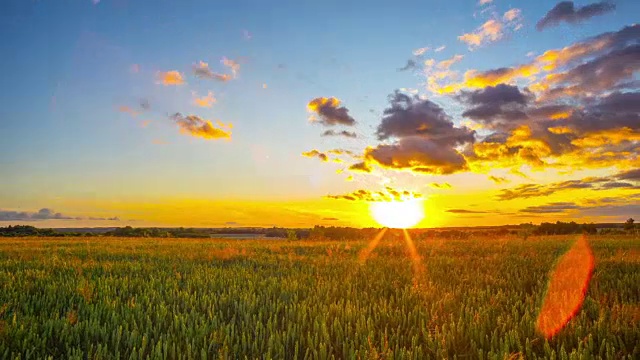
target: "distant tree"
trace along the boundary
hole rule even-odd
[[[630,218],[626,220],[624,227],[625,230],[632,230],[634,228],[634,224],[635,220],[632,218]]]
[[[287,232],[287,240],[289,241],[293,241],[298,240],[298,238],[296,230],[290,229],[288,229]]]

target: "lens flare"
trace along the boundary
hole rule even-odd
[[[412,262],[413,272],[413,282],[414,288],[418,288],[422,283],[424,279],[425,272],[420,255],[418,253],[414,243],[407,230],[403,229],[404,238],[406,243],[410,258]]]
[[[409,228],[415,225],[424,218],[424,207],[421,199],[412,199],[410,200],[382,202],[372,202],[370,205],[370,211],[373,218],[381,225],[391,228],[401,228],[399,229]]]
[[[583,236],[573,244],[571,248],[559,261],[552,274],[546,296],[537,319],[536,328],[547,338],[551,338],[556,334],[578,313],[584,300],[594,266],[594,258],[585,236]]]

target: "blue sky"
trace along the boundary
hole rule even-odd
[[[409,71],[398,71],[417,48],[430,47],[424,57],[442,61],[458,54],[465,56],[454,68],[484,70],[527,62],[529,51],[538,54],[634,23],[640,10],[639,1],[616,1],[616,10],[575,25],[566,23],[538,32],[534,24],[556,4],[552,1],[493,2],[483,6],[474,1],[341,2],[257,1],[38,1],[28,2],[11,0],[3,5],[0,28],[3,35],[1,63],[5,90],[0,97],[0,164],[1,168],[0,208],[36,210],[56,199],[120,199],[124,201],[165,198],[252,199],[278,200],[315,198],[377,184],[379,179],[358,178],[356,182],[344,182],[344,175],[334,173],[340,165],[321,166],[299,154],[313,148],[344,148],[358,152],[377,143],[374,134],[389,94],[400,88],[416,89],[445,108],[458,124],[460,107],[454,99],[425,92],[423,78]],[[316,97],[337,97],[357,121],[358,139],[320,137],[322,127],[308,122],[307,102]],[[457,38],[476,29],[496,13],[498,17],[510,9],[520,9],[522,29],[506,32],[502,39],[471,50]],[[167,115],[177,112],[233,124],[231,141],[209,141],[180,134]],[[238,78],[225,83],[195,78],[190,69],[197,61],[207,61],[214,71],[225,71],[219,60],[225,57],[241,63]],[[172,70],[184,73],[186,84],[175,86],[157,84],[156,73]],[[397,181],[422,192],[427,182],[447,180],[439,175],[402,182],[406,174],[397,174]],[[192,104],[192,91],[203,97],[211,90],[218,101],[210,108],[198,108]],[[140,98],[148,99],[152,110],[134,116],[118,111],[122,105],[137,109]],[[464,175],[453,175],[453,182],[468,183]]]

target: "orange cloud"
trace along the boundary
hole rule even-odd
[[[329,159],[327,155],[315,149],[308,151],[301,154],[302,156],[311,158],[315,157],[318,158],[324,162],[327,162]]]
[[[194,104],[197,106],[210,108],[214,104],[218,101],[217,100],[214,96],[213,92],[209,91],[208,92],[207,96],[201,97],[197,97],[197,93],[193,92],[194,98]]]
[[[180,72],[173,70],[172,71],[162,72],[158,72],[157,75],[160,83],[166,86],[171,85],[181,85],[185,83],[183,76]]]
[[[179,112],[171,116],[171,117],[180,128],[182,133],[211,140],[216,139],[231,139],[231,132],[215,127],[211,121],[201,118],[195,115],[182,116]]]
[[[131,107],[123,105],[124,106],[119,106],[118,111],[121,112],[129,114],[134,117],[138,116],[138,112],[132,109]]]

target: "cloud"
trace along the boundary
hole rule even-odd
[[[354,118],[349,115],[349,110],[345,107],[340,105],[340,100],[334,97],[327,98],[325,97],[319,97],[310,101],[307,106],[308,110],[318,115],[321,119],[313,121],[326,126],[332,126],[336,125],[353,126],[356,122]]]
[[[200,61],[193,66],[193,72],[196,77],[206,79],[216,80],[226,82],[232,79],[232,76],[228,74],[221,74],[213,72],[209,67],[208,63]]]
[[[183,76],[180,72],[173,70],[165,72],[158,72],[157,75],[159,83],[160,83],[166,86],[173,85],[181,85],[185,83]]]
[[[313,149],[313,150],[305,152],[304,152],[301,154],[302,156],[311,158],[316,157],[323,161],[323,162],[327,162],[329,160],[328,155],[317,150]]]
[[[448,147],[420,136],[403,137],[397,142],[393,144],[383,144],[365,149],[365,159],[382,167],[399,170],[410,170],[414,172],[445,175],[466,170],[469,170],[465,159],[454,147]]]
[[[489,127],[493,127],[499,124],[512,123],[516,121],[526,119],[525,109],[528,103],[532,101],[533,96],[529,91],[522,92],[518,87],[504,84],[500,84],[495,86],[489,86],[479,90],[471,91],[463,91],[456,97],[462,102],[471,107],[463,112],[462,115],[484,124]]]
[[[458,214],[476,214],[489,213],[486,211],[479,211],[463,209],[447,209],[446,212]]]
[[[417,62],[415,60],[411,59],[410,59],[406,61],[408,62],[403,67],[398,69],[398,71],[404,71],[416,69],[418,66]]]
[[[520,212],[529,213],[563,213],[572,210],[582,209],[580,208],[582,207],[572,202],[554,202],[545,205],[537,206],[530,206],[523,209],[519,210]]]
[[[450,146],[459,145],[474,141],[474,132],[466,127],[455,127],[451,119],[440,106],[428,100],[423,100],[416,96],[410,96],[397,91],[389,97],[390,106],[384,110],[382,120],[377,129],[376,134],[379,140],[385,140],[393,137],[398,138],[417,136],[435,143]]]
[[[214,96],[213,92],[209,90],[207,96],[199,97],[197,97],[197,93],[195,92],[192,93],[194,97],[193,101],[196,106],[210,108],[214,104],[218,101],[217,100]]]
[[[434,48],[434,52],[440,52],[444,50],[445,48],[446,50],[446,46],[444,45],[443,45],[439,47],[435,49]]]
[[[470,50],[477,48],[483,45],[495,42],[503,38],[505,34],[505,30],[509,30],[518,31],[522,26],[522,16],[520,10],[514,8],[504,13],[501,19],[497,17],[488,20],[472,32],[458,36],[458,39],[468,45]]]
[[[450,118],[441,107],[429,100],[423,100],[416,96],[410,96],[397,91],[389,97],[390,106],[384,110],[382,120],[377,129],[376,134],[379,140],[398,139],[392,144],[383,144],[365,149],[365,160],[387,168],[437,174],[449,174],[467,169],[466,160],[455,147],[475,142],[475,132],[465,127],[456,127]]]
[[[357,155],[353,152],[349,150],[341,149],[331,149],[333,150],[329,150],[328,153],[337,154],[337,155],[341,155],[345,154],[353,157],[357,157]]]
[[[615,178],[622,180],[629,180],[636,181],[640,182],[640,168],[635,169],[621,172],[615,175]]]
[[[448,183],[438,183],[434,182],[428,185],[430,186],[430,187],[438,189],[450,189],[453,187]]]
[[[119,221],[119,217],[104,218],[88,217],[73,217],[65,215],[48,208],[43,208],[36,212],[20,212],[4,210],[0,210],[0,221],[28,221],[51,220],[100,220]]]
[[[566,22],[572,24],[576,24],[595,16],[603,15],[614,10],[615,8],[615,4],[608,2],[598,2],[576,8],[573,1],[562,1],[552,8],[536,25],[536,30],[541,31],[546,28],[556,26],[562,22]]]
[[[568,65],[579,65],[582,60],[602,55],[615,50],[619,50],[631,45],[637,45],[640,37],[640,24],[634,24],[623,28],[618,31],[604,33],[573,44],[560,49],[554,49],[548,50],[527,63],[508,67],[504,67],[482,71],[470,70],[465,72],[463,81],[445,84],[431,90],[441,93],[452,93],[464,88],[480,88],[497,85],[501,83],[510,83],[518,79],[526,79],[533,82],[540,73],[550,73]],[[536,92],[545,90],[546,83],[555,78],[551,77],[534,86]]]
[[[180,127],[182,133],[188,134],[195,137],[199,137],[212,140],[217,139],[231,139],[231,131],[220,128],[216,128],[211,121],[201,118],[195,115],[189,115],[185,116],[180,113],[175,113],[169,117]],[[218,122],[218,126],[222,127],[222,123]]]
[[[489,4],[494,0],[479,0],[478,5],[484,5]]]
[[[321,136],[341,136],[351,138],[357,138],[357,134],[354,132],[350,132],[345,130],[341,131],[327,130],[321,134],[323,135]]]
[[[140,108],[144,110],[145,111],[150,109],[151,107],[151,106],[148,99],[144,98],[142,98],[139,100],[139,104]]]
[[[487,21],[473,32],[464,34],[458,37],[459,40],[467,44],[471,48],[475,48],[480,46],[485,43],[495,42],[503,37],[503,27],[502,23],[494,19],[492,19]]]
[[[125,105],[121,106],[119,106],[118,109],[119,112],[126,113],[134,117],[136,117],[138,114],[139,113],[130,107]]]
[[[550,89],[549,97],[565,96],[574,97],[584,95],[588,95],[611,89],[615,86],[630,80],[634,80],[634,74],[640,71],[640,44],[638,44],[615,50],[600,56],[596,57],[589,61],[581,64],[565,72],[555,74],[548,76],[537,85],[544,89]]]
[[[429,47],[421,47],[423,48],[419,48],[412,51],[413,55],[419,57],[417,56],[421,56],[426,53],[429,49]]]
[[[604,190],[620,188],[627,188],[634,189],[639,187],[625,181],[617,181],[620,179],[635,181],[640,181],[632,177],[636,175],[631,171],[627,171],[616,174],[610,177],[589,177],[577,180],[569,180],[547,184],[523,184],[511,189],[502,189],[497,198],[501,200],[523,199],[536,197],[547,196],[562,191],[576,189],[581,189]]]
[[[223,65],[224,66],[230,69],[232,73],[234,78],[238,76],[237,75],[240,69],[240,64],[237,62],[228,58],[224,57],[221,61]]]
[[[397,190],[387,186],[383,191],[373,191],[361,189],[344,195],[327,195],[326,198],[335,199],[339,199],[353,201],[378,202],[403,201],[422,198],[422,194],[406,190],[403,191]]]
[[[489,176],[489,179],[495,183],[498,184],[505,183],[509,182],[509,180],[503,177]]]
[[[349,170],[353,171],[369,173],[373,170],[364,162],[359,162],[349,166]]]
[[[340,218],[330,217],[326,217],[321,219],[324,221],[338,221],[339,219]]]

